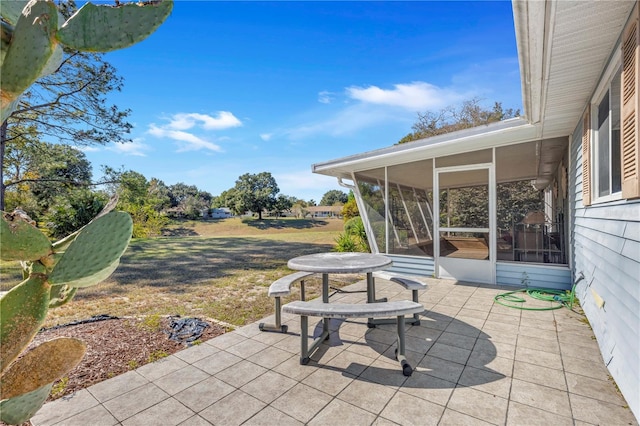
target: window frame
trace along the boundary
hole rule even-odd
[[[617,74],[621,79],[622,65],[622,60],[620,49],[616,47],[615,52],[610,61],[591,100],[590,123],[590,164],[591,174],[590,178],[591,182],[591,204],[595,204],[616,201],[622,199],[622,191],[621,186],[618,191],[609,193],[608,195],[600,196],[600,170],[601,160],[599,155],[599,136],[598,121],[599,105],[608,93],[610,105],[612,98],[620,99],[620,94],[614,97],[611,93],[612,83]],[[609,190],[613,191],[612,174],[613,170],[611,157],[612,149],[611,121],[609,124],[609,162],[608,166],[609,170]],[[621,103],[618,105],[620,120],[622,114]],[[622,175],[621,168],[618,168],[620,182],[622,179]],[[610,107],[608,121],[612,119],[611,109]],[[618,144],[621,145],[621,137],[619,137]],[[621,146],[617,151],[621,152]]]

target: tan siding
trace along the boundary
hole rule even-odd
[[[621,150],[622,174],[622,196],[627,199],[640,197],[640,149],[639,145],[640,121],[638,117],[640,110],[639,100],[640,92],[640,9],[637,5],[623,34],[622,55],[623,66],[622,73],[622,108]]]

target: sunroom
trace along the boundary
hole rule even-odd
[[[386,254],[394,259],[394,271],[471,282],[566,289],[571,287],[571,274],[568,264],[568,200],[567,175],[568,137],[541,139],[539,129],[520,117],[501,122],[386,148],[313,165],[313,172],[337,177],[341,185],[354,191],[372,252]]]

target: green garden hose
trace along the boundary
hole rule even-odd
[[[499,304],[507,307],[524,310],[538,311],[553,310],[565,307],[572,310],[575,296],[575,283],[570,292],[559,290],[540,288],[526,288],[500,294],[494,297],[494,301]],[[521,305],[526,303],[526,299],[515,294],[524,293],[535,299],[555,303],[551,306],[547,307],[528,307]]]

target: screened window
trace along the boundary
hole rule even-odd
[[[604,91],[592,109],[593,137],[592,143],[594,184],[593,185],[595,202],[600,201],[606,201],[620,197],[621,187],[620,129],[621,117],[620,105],[621,79],[621,68],[618,68],[609,82],[603,87]]]

